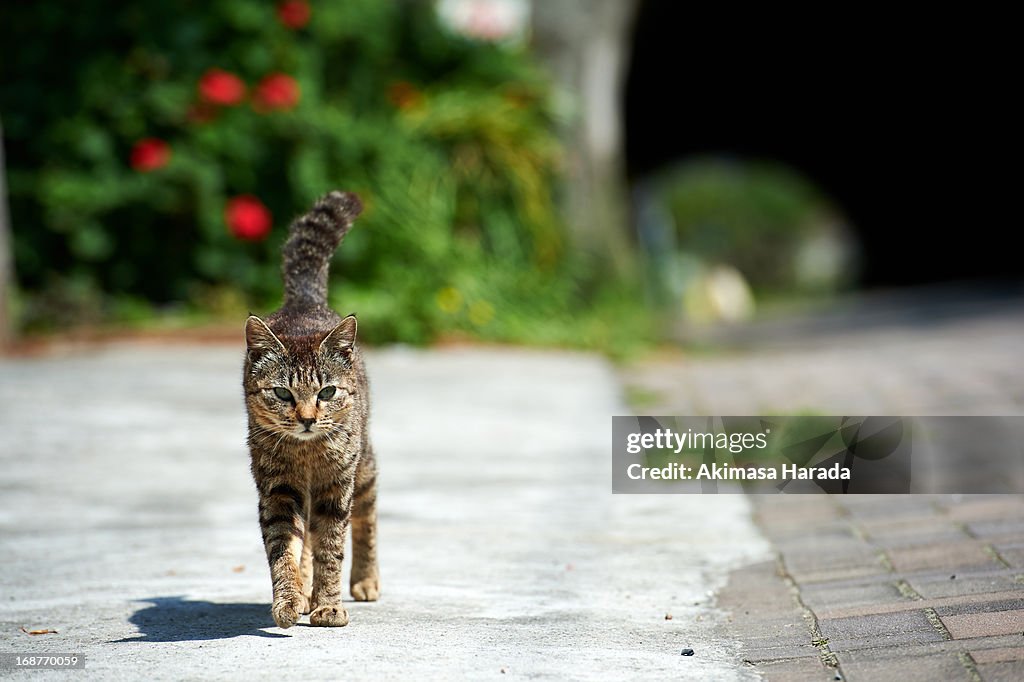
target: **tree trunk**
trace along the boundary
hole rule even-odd
[[[14,325],[11,319],[10,301],[13,294],[14,276],[13,258],[10,234],[6,184],[6,171],[3,144],[3,132],[2,121],[0,121],[0,348],[4,347],[13,339]]]
[[[624,167],[622,99],[632,26],[637,6],[636,0],[542,0],[533,4],[533,42],[536,52],[552,71],[558,85],[574,99],[574,112],[570,126],[562,133],[569,152],[567,210],[575,247],[596,256],[621,276],[630,273],[634,266],[634,252],[629,236],[626,180]]]

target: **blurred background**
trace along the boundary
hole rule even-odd
[[[963,60],[922,36],[907,44],[895,23],[871,30],[871,43],[775,24],[697,16],[671,0],[522,0],[183,2],[139,0],[121,3],[7,3],[0,12],[0,40],[10,48],[0,64],[0,115],[4,171],[0,185],[0,318],[6,338],[75,331],[236,327],[247,311],[267,313],[280,303],[279,254],[289,221],[330,188],[356,190],[368,209],[335,258],[331,302],[340,312],[357,311],[369,342],[491,341],[591,348],[617,354],[667,343],[715,340],[737,325],[807,311],[832,311],[858,294],[903,288],[928,301],[953,298],[962,306],[1019,299],[1024,267],[1013,248],[1002,204],[1012,195],[989,157],[1002,141],[996,125],[1001,105]]]

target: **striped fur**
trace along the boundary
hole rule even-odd
[[[310,211],[296,220],[291,227],[289,237],[283,247],[282,273],[284,284],[284,306],[326,306],[329,262],[334,252],[362,209],[361,202],[355,194],[335,191],[318,200]]]
[[[343,626],[349,621],[341,596],[341,575],[347,531],[352,526],[353,552],[350,591],[356,600],[377,600],[380,586],[376,549],[376,464],[368,433],[369,399],[365,367],[356,343],[357,323],[353,315],[343,319],[327,307],[327,280],[329,259],[362,207],[354,194],[333,192],[317,201],[310,213],[295,220],[284,248],[285,301],[282,308],[264,319],[251,315],[246,324],[247,349],[243,379],[248,415],[251,466],[259,497],[259,519],[271,574],[273,593],[272,615],[279,626],[289,628],[306,612],[312,625]]]

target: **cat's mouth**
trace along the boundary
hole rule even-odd
[[[298,440],[310,440],[320,436],[322,432],[319,430],[300,429],[298,430],[292,431],[291,435]]]

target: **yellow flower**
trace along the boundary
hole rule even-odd
[[[455,287],[446,287],[438,292],[436,296],[436,305],[445,313],[453,314],[461,308],[463,302],[463,298],[460,292]]]

